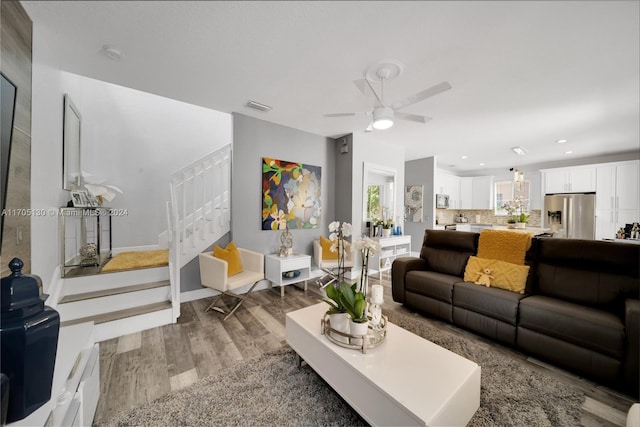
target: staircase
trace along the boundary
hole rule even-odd
[[[231,146],[227,145],[170,175],[170,200],[167,204],[168,229],[159,235],[160,247],[169,247],[169,266],[59,279],[59,296],[56,304],[50,304],[60,313],[62,327],[85,322],[95,322],[94,338],[98,342],[151,328],[176,322],[180,314],[180,269],[206,249],[230,231],[230,192]]]
[[[169,247],[169,273],[172,292],[171,297],[174,320],[180,316],[180,269],[230,231],[231,146],[227,145],[170,175],[170,200],[167,204],[168,229],[166,236]]]
[[[168,279],[169,267],[161,267],[77,277],[64,279],[63,294],[55,308],[60,313],[62,327],[91,321],[95,323],[94,334],[96,343],[105,340],[173,322],[173,309],[170,301],[171,287]]]

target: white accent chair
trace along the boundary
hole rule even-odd
[[[325,274],[316,281],[324,288],[330,284],[337,281],[339,259],[323,259],[322,256],[323,249],[320,240],[314,240],[313,242],[314,262]],[[345,272],[352,269],[354,265],[354,254],[352,248],[345,253],[345,260],[344,264]],[[329,281],[323,284],[324,281],[328,276],[332,278]]]
[[[206,311],[212,309],[227,315],[224,318],[225,321],[239,308],[246,298],[253,290],[259,281],[264,280],[264,254],[252,251],[246,249],[238,248],[243,268],[243,271],[229,277],[228,274],[228,263],[224,260],[212,256],[212,253],[199,253],[199,265],[202,285],[211,288],[220,292]],[[235,306],[228,312],[215,305],[226,295],[239,299]],[[248,285],[252,285],[248,291],[241,295],[234,293],[233,290]]]

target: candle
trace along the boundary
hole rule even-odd
[[[371,290],[371,302],[374,304],[381,304],[383,301],[383,289],[382,285],[372,285]]]

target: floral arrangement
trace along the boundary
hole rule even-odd
[[[529,216],[525,212],[528,205],[528,200],[521,196],[516,196],[515,198],[509,201],[505,202],[501,207],[506,210],[510,218],[508,220],[509,223],[522,222],[528,222]]]
[[[364,238],[357,240],[353,245],[355,249],[360,251],[362,260],[362,267],[360,279],[360,289],[364,294],[366,296],[368,284],[368,275],[369,255],[375,254],[379,252],[380,248],[379,244],[374,240],[365,236]]]

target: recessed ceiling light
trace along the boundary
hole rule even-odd
[[[251,100],[249,100],[246,105],[247,107],[258,110],[259,111],[266,112],[270,111],[273,107]]]
[[[521,147],[513,147],[512,149],[516,154],[521,155],[525,155],[526,153],[526,151]]]
[[[574,152],[570,150],[567,151],[565,151],[564,154],[571,154]]]
[[[480,166],[485,166],[485,163],[479,163]]]
[[[461,159],[466,159],[469,157],[465,155],[463,155],[462,154]]]
[[[104,45],[102,48],[102,53],[108,58],[112,60],[118,61],[122,59],[124,55],[123,56],[123,52],[119,49],[113,46],[108,45]]]
[[[556,143],[561,144],[565,143],[569,140],[564,139],[560,139],[556,141]]]

